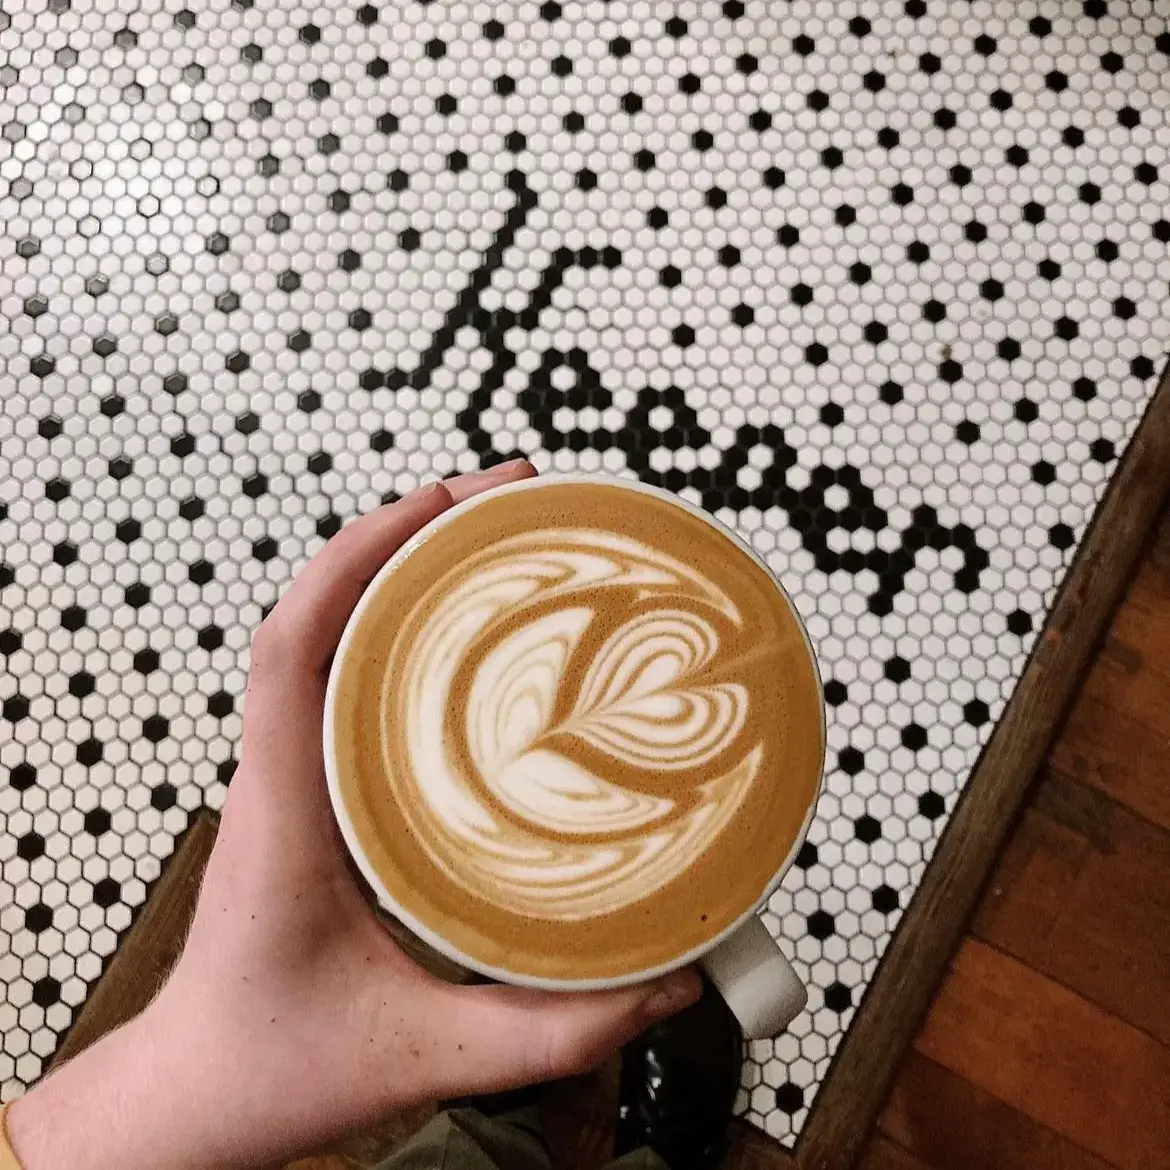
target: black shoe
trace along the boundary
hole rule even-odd
[[[623,1049],[619,1114],[615,1132],[615,1157],[647,1145],[674,1170],[714,1170],[725,1151],[728,1129],[741,1076],[743,1037],[738,1023],[712,985],[705,981],[701,999],[681,1012],[653,1025]]]

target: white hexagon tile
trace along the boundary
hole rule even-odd
[[[827,786],[808,842],[765,917],[812,985],[809,1008],[782,1038],[752,1045],[739,1106],[764,1131],[790,1144],[1024,661],[1097,503],[1148,402],[1170,338],[1165,304],[1170,267],[1170,4],[1165,0],[554,0],[509,3],[198,0],[0,0],[0,988],[0,1085],[7,1100],[35,1081],[195,810],[220,806],[231,777],[250,634],[298,567],[348,518],[421,482],[525,452],[543,469],[607,469],[680,491],[739,528],[782,577],[809,623],[827,682],[831,740]]]

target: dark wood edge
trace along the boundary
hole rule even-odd
[[[892,1073],[916,1031],[958,941],[1005,836],[1034,777],[1040,767],[1134,569],[1170,488],[1170,370],[1168,366],[1082,543],[1005,712],[981,756],[919,885],[841,1044],[795,1147],[795,1161],[801,1170],[846,1170],[854,1163],[882,1105]]]
[[[133,925],[124,936],[55,1053],[50,1067],[56,1067],[141,1012],[150,1003],[166,979],[184,945],[207,861],[218,831],[219,816],[204,809],[196,815],[156,881]]]
[[[792,1152],[742,1118],[736,1117],[732,1122],[727,1155],[722,1164],[723,1170],[799,1170],[797,1161]]]

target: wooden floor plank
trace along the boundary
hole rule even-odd
[[[760,1130],[744,1120],[736,1119],[732,1125],[728,1151],[720,1170],[798,1170],[797,1162],[790,1152]]]
[[[857,1170],[935,1170],[930,1164],[922,1161],[884,1135],[878,1134],[869,1145],[857,1166]]]
[[[1112,626],[1111,637],[1138,653],[1144,666],[1163,678],[1170,676],[1170,572],[1147,564],[1140,575],[1134,582]]]
[[[1170,834],[1095,790],[1051,774],[1045,778],[1002,855],[972,929],[974,934],[1068,987],[1112,1014],[1170,1044]]]
[[[912,1049],[906,1056],[879,1121],[880,1132],[914,1154],[922,1163],[943,1170],[1111,1170],[1109,1163],[928,1058]],[[1005,1051],[1002,1059],[1012,1060],[1012,1054]]]
[[[1141,647],[1145,661],[1154,669],[1164,674],[1170,673],[1170,511],[1162,519],[1141,566],[1129,588],[1125,599],[1113,621],[1112,632],[1124,642]]]
[[[1096,698],[1129,721],[1157,734],[1166,730],[1164,713],[1170,709],[1170,674],[1152,668],[1146,661],[1141,640],[1134,633],[1125,641],[1115,632],[1111,632],[1104,643],[1101,653],[1085,681],[1082,694]]]
[[[1050,757],[1052,770],[1098,789],[1164,829],[1170,830],[1170,719],[1165,719],[1159,729],[1129,718],[1095,693],[1085,691],[1076,702]]]
[[[1093,696],[1128,719],[1156,733],[1167,732],[1167,699],[1170,694],[1170,521],[1164,517],[1141,565],[1118,608],[1093,667],[1085,681],[1084,693]]]
[[[1170,1084],[1170,1050],[1150,1036],[1117,1019],[1080,996],[982,942],[967,939],[955,957],[948,977],[933,1004],[914,1046],[921,1054],[1123,1170],[1147,1170],[1164,1165],[1170,1146],[1170,1118],[1165,1087]]]

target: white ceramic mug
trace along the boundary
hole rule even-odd
[[[783,1031],[808,1002],[806,989],[757,914],[780,883],[805,838],[821,789],[813,796],[788,855],[756,899],[732,924],[705,942],[656,967],[610,979],[566,980],[527,976],[478,962],[398,905],[365,854],[341,795],[334,743],[334,708],[341,665],[350,651],[355,629],[372,596],[383,589],[398,567],[436,531],[476,508],[485,500],[499,494],[541,490],[545,485],[571,483],[612,485],[648,495],[686,510],[721,532],[753,560],[773,583],[802,633],[820,696],[822,775],[826,736],[823,694],[818,667],[809,636],[797,610],[764,561],[739,536],[702,509],[666,491],[631,480],[596,474],[551,475],[515,482],[471,498],[447,510],[408,541],[385,564],[363,594],[347,624],[333,662],[327,690],[324,729],[324,752],[329,790],[334,812],[352,857],[384,909],[427,945],[459,966],[505,983],[570,992],[619,987],[651,979],[692,963],[699,963],[734,1013],[747,1039],[769,1038]]]

